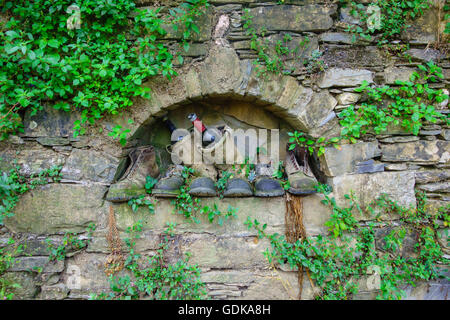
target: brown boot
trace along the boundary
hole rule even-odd
[[[159,169],[156,162],[155,150],[154,150],[153,146],[141,146],[131,151],[129,155],[131,162],[123,177],[117,182],[111,185],[108,193],[105,199],[112,202],[124,202],[142,195],[146,194],[145,185],[147,176],[150,176],[154,178],[158,177],[159,173]]]
[[[290,186],[288,192],[295,195],[304,195],[316,193],[317,191],[314,187],[318,185],[318,183],[308,164],[307,157],[307,150],[301,150],[300,154],[302,159],[301,159],[301,165],[297,160],[295,154],[293,150],[288,150],[286,156],[286,162],[285,166],[288,179]]]

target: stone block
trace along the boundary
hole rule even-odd
[[[337,68],[332,68],[326,70],[321,76],[318,82],[318,86],[321,88],[338,87],[348,87],[359,86],[363,81],[367,81],[369,83],[373,83],[373,74],[370,70],[357,69],[353,69],[345,68],[347,69]]]
[[[103,196],[106,191],[105,186],[93,185],[78,185],[56,184],[49,184],[35,189],[24,194],[20,199],[15,208],[15,216],[6,219],[5,225],[15,232],[29,232],[37,234],[53,234],[59,232],[84,232],[90,223],[98,223],[102,213]]]

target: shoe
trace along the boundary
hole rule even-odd
[[[166,176],[158,181],[152,191],[152,195],[158,197],[177,197],[180,193],[180,188],[184,185],[184,180],[180,173],[182,169],[178,166],[174,166],[168,170]]]
[[[283,196],[284,194],[284,190],[281,185],[279,181],[272,178],[266,177],[261,177],[256,179],[255,186],[255,196],[258,197],[274,197]]]
[[[121,179],[117,182],[111,185],[105,199],[112,202],[125,202],[138,197],[146,194],[145,185],[147,176],[150,176],[154,178],[158,177],[160,172],[156,162],[155,149],[151,146],[142,146],[131,151],[129,155],[130,161],[130,165]]]
[[[213,197],[217,195],[214,182],[211,178],[207,177],[198,177],[193,180],[190,186],[189,194],[193,196],[206,197]]]
[[[227,185],[224,192],[224,197],[248,197],[253,196],[253,193],[252,188],[249,182],[243,179],[239,178],[233,178],[229,180],[228,179]]]
[[[307,150],[301,150],[302,162],[302,166],[298,163],[293,150],[288,150],[286,157],[286,164],[285,166],[289,184],[290,186],[288,192],[295,195],[305,195],[317,193],[317,190],[314,188],[319,184],[317,180],[309,167],[307,159]]]

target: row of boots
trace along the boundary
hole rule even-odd
[[[156,160],[155,150],[153,146],[143,146],[135,149],[129,154],[130,164],[122,178],[111,186],[106,198],[110,202],[124,202],[146,194],[145,184],[147,175],[157,179],[161,175]],[[274,179],[269,173],[270,169],[265,172],[260,172],[251,184],[245,177],[233,177],[227,180],[226,185],[222,193],[224,197],[274,197],[283,196],[285,191],[279,179]],[[296,195],[306,195],[315,193],[317,181],[308,164],[307,153],[301,149],[288,150],[285,165],[288,185],[287,192]],[[183,166],[173,166],[161,177],[152,190],[152,195],[158,197],[177,197],[184,182],[182,175]],[[192,196],[203,197],[213,197],[218,195],[214,176],[195,176],[189,186],[189,192]]]

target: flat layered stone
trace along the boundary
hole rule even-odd
[[[336,116],[333,111],[337,103],[336,99],[326,90],[323,90],[317,93],[314,93],[311,99],[307,105],[301,110],[300,109],[297,117],[304,126],[308,131],[314,128],[320,127],[326,124],[330,120]]]
[[[111,183],[117,170],[119,163],[118,159],[107,154],[91,150],[87,150],[73,149],[64,166],[61,172],[64,179],[82,181],[80,180],[107,183]]]
[[[348,92],[344,92],[336,96],[336,98],[339,104],[342,105],[349,105],[357,103],[361,96],[360,94],[352,93]]]
[[[328,7],[325,6],[315,5],[295,6],[289,5],[285,5],[281,6],[276,6],[258,7],[250,9],[250,15],[253,16],[253,25],[255,29],[261,31],[264,26],[267,30],[280,31],[294,31],[298,32],[305,31],[325,31],[331,28],[333,24],[333,21],[330,15],[336,12],[336,6],[332,5]]]
[[[190,252],[191,256],[190,263],[197,264],[201,267],[214,268],[265,268],[269,265],[263,253],[267,249],[271,247],[267,239],[259,239],[255,236],[251,237],[231,237],[227,236],[221,237],[216,237],[212,235],[207,235],[191,234],[182,236],[181,245],[181,249],[183,253]]]
[[[44,170],[49,169],[55,166],[62,166],[65,162],[66,157],[50,149],[37,145],[26,149],[17,150],[10,148],[0,151],[0,169],[3,171],[8,171],[13,168],[15,160],[20,167],[21,167],[19,171],[22,175],[29,176],[32,174],[37,174]]]
[[[388,172],[382,172],[365,174],[349,175],[340,176],[328,179],[328,183],[333,189],[332,195],[334,196],[338,205],[343,206],[348,206],[348,200],[343,196],[353,191],[362,208],[366,207],[379,196],[384,193],[388,194],[391,199],[406,207],[416,207],[416,201],[414,187],[415,183],[414,172],[406,171],[399,172],[392,171]],[[355,210],[355,217],[360,220],[370,220],[375,218],[366,214],[361,215]],[[386,219],[390,217],[381,217]],[[395,219],[397,217],[391,217]]]
[[[28,232],[36,234],[53,234],[59,232],[84,232],[90,223],[97,223],[101,215],[102,211],[103,197],[106,191],[105,186],[95,185],[49,184],[30,191],[21,196],[14,210],[15,214],[13,217],[6,219],[5,224],[7,227],[15,232]]]
[[[144,207],[139,208],[136,212],[133,212],[128,204],[113,204],[114,211],[116,216],[117,226],[120,231],[124,231],[139,220],[143,220],[143,229],[157,232],[165,230],[167,221],[178,223],[175,233],[206,233],[218,235],[241,236],[252,236],[257,234],[254,230],[249,230],[244,224],[248,216],[268,224],[266,231],[273,233],[275,232],[284,233],[284,223],[285,205],[283,197],[267,198],[261,198],[251,197],[247,198],[201,198],[200,206],[206,206],[213,207],[216,203],[219,209],[222,213],[226,212],[229,206],[237,208],[236,218],[232,218],[224,221],[222,226],[218,227],[217,223],[210,223],[205,215],[197,215],[201,223],[197,224],[188,220],[182,215],[174,213],[174,207],[171,203],[171,199],[153,198],[155,205],[155,214],[149,214],[148,209]]]
[[[443,192],[450,193],[450,182],[438,182],[436,183],[425,184],[419,185],[417,187],[418,189],[429,192]]]
[[[57,110],[49,105],[45,105],[42,110],[37,111],[33,116],[31,110],[27,110],[24,117],[24,128],[25,132],[20,136],[35,137],[70,137],[73,133],[73,125],[74,121],[79,119],[79,114],[72,112],[66,112],[62,110]]]
[[[443,169],[441,170],[424,170],[416,171],[415,174],[416,183],[419,184],[433,183],[450,179],[450,169]]]
[[[64,261],[57,260],[52,262],[49,260],[47,256],[33,256],[31,257],[19,257],[15,259],[16,262],[12,265],[9,271],[31,271],[38,272],[38,270],[42,270],[39,272],[48,273],[62,272],[64,269]]]
[[[381,152],[376,141],[371,142],[361,142],[354,144],[341,145],[341,151],[333,147],[329,147],[325,148],[325,153],[320,158],[321,167],[323,172],[328,176],[336,176],[348,173],[356,172],[358,163],[380,156]]]
[[[410,81],[410,76],[411,78],[412,73],[416,71],[414,68],[400,67],[389,67],[384,70],[384,75],[385,83],[388,84],[395,84],[396,80],[405,81]]]
[[[444,163],[449,161],[450,155],[449,151],[450,149],[450,144],[446,141],[425,141],[422,140],[414,142],[397,144],[387,145],[381,145],[382,155],[382,161],[397,162],[407,161],[410,162],[433,163]]]
[[[370,70],[356,69],[330,68],[325,71],[321,76],[318,81],[318,85],[320,88],[339,87],[348,87],[359,86],[363,81],[367,81],[369,83],[373,83],[373,74]]]

